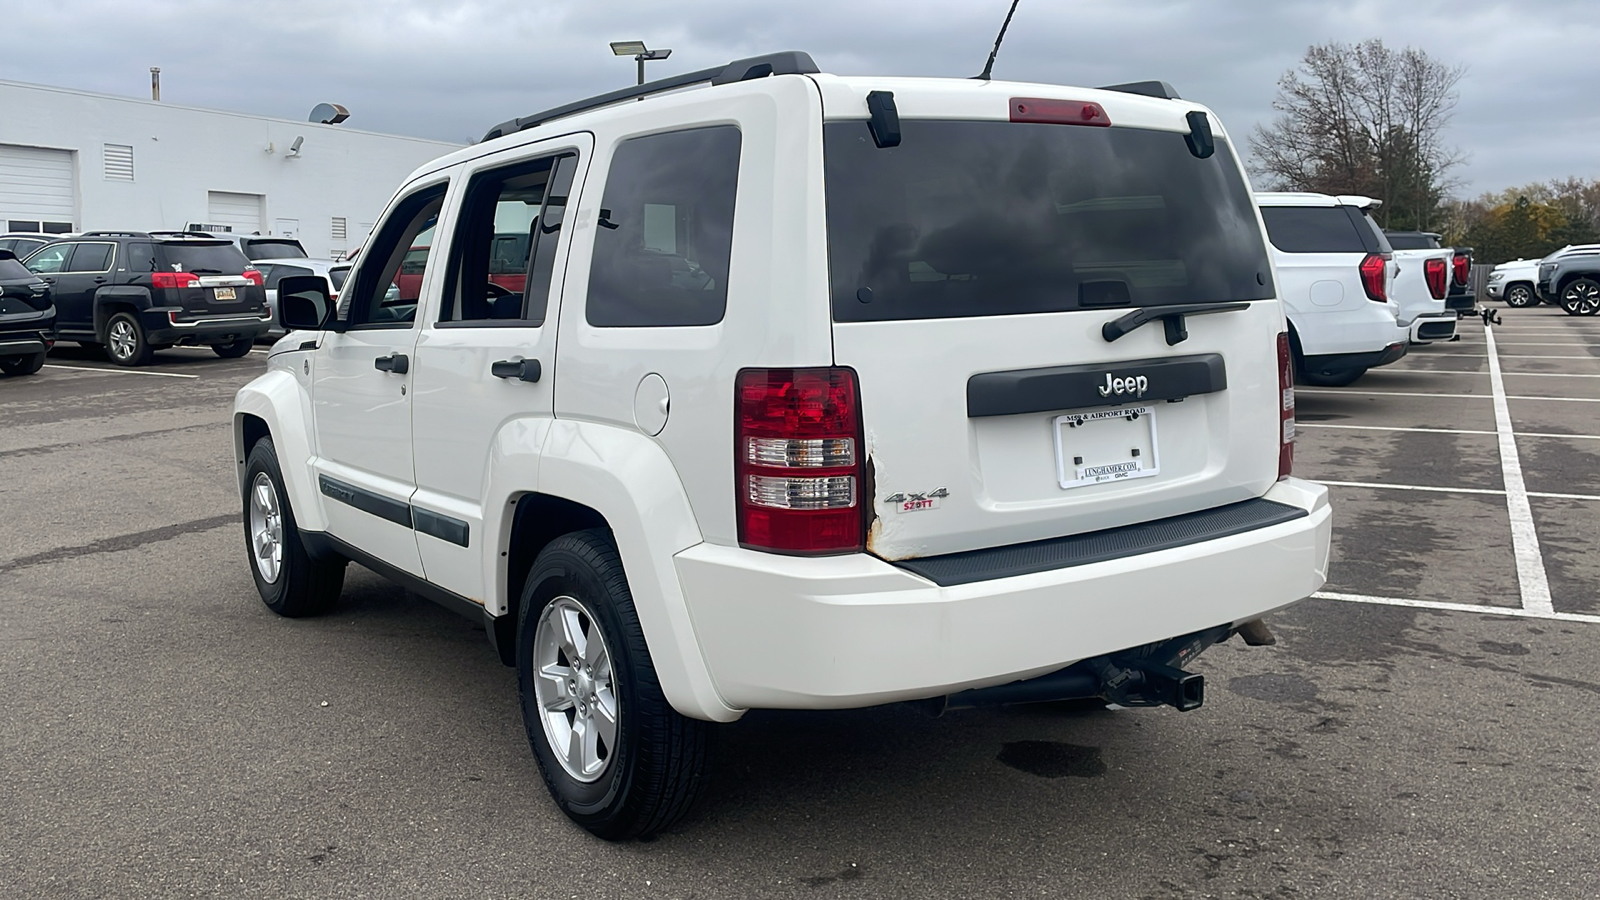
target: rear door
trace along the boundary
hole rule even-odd
[[[1219,133],[1215,155],[1198,159],[1177,130],[987,121],[905,120],[899,147],[878,148],[866,121],[828,122],[824,127],[828,239],[836,363],[858,371],[876,517],[868,540],[872,553],[895,559],[1006,545],[1163,518],[1260,496],[1276,480],[1278,453],[1276,339],[1283,322],[1260,224],[1239,165]],[[1198,305],[1170,335],[1160,320],[1110,338],[1105,328],[1141,313]],[[1185,127],[1181,109],[1169,127]]]

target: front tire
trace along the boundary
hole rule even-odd
[[[1561,306],[1569,315],[1580,316],[1594,316],[1600,312],[1600,281],[1586,277],[1575,280],[1561,291]]]
[[[1514,308],[1527,308],[1538,304],[1538,299],[1529,285],[1518,283],[1509,286],[1506,290],[1505,301],[1508,306]]]
[[[292,618],[318,615],[331,609],[341,592],[346,565],[344,559],[314,560],[306,551],[284,488],[280,467],[271,438],[262,438],[252,448],[247,459],[243,516],[247,550],[251,563],[251,573],[263,602],[276,614]]]
[[[547,786],[560,809],[576,823],[603,839],[616,840],[647,836],[669,827],[686,813],[703,786],[710,726],[677,713],[665,698],[654,669],[616,548],[605,531],[589,530],[563,535],[543,549],[526,579],[518,620],[517,659],[520,693],[527,736]]]
[[[42,368],[46,358],[46,352],[39,352],[31,355],[19,357],[9,357],[0,359],[0,371],[9,376],[19,376],[35,374]]]
[[[233,359],[240,358],[248,354],[253,348],[254,342],[253,338],[245,338],[226,344],[212,345],[212,349],[217,356],[226,359]]]
[[[128,367],[144,366],[150,362],[152,351],[141,324],[133,314],[126,312],[119,312],[112,316],[106,327],[106,350],[111,360],[116,364]]]

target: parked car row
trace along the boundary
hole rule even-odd
[[[1502,300],[1512,308],[1525,308],[1542,302],[1559,305],[1568,315],[1589,316],[1600,314],[1600,244],[1567,245],[1539,260],[1520,259],[1500,264],[1491,271],[1487,279],[1486,292],[1489,297]]]

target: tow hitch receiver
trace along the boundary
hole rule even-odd
[[[1051,701],[1099,699],[1127,707],[1169,705],[1183,712],[1200,708],[1204,701],[1204,676],[1182,670],[1207,647],[1226,639],[1234,632],[1229,626],[1220,626],[1201,632],[1079,662],[1064,669],[1029,680],[967,691],[922,702],[934,716],[947,709]]]

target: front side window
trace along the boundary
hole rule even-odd
[[[590,325],[605,327],[680,326],[710,325],[721,321],[726,307],[741,140],[740,130],[733,126],[717,126],[634,138],[619,144],[613,157],[603,194],[588,287],[586,318]]]
[[[431,254],[434,232],[443,203],[447,185],[441,184],[422,189],[400,201],[362,254],[362,260],[354,276],[352,291],[341,294],[338,316],[354,327],[390,328],[411,326],[414,321]]]
[[[476,176],[468,191],[451,258],[449,298],[441,314],[441,322],[514,322],[529,326],[541,325],[545,317],[553,268],[577,158],[570,154],[540,159]]]
[[[30,257],[26,264],[28,269],[37,274],[51,274],[61,272],[71,251],[77,245],[69,243],[62,243],[47,246]]]
[[[1202,160],[1191,154],[1182,133],[1125,127],[1106,128],[993,121],[901,120],[902,144],[879,149],[865,121],[835,122],[823,126],[831,299],[836,322],[1050,313],[1086,308],[1259,300],[1272,297],[1269,263],[1250,195],[1226,141],[1218,140],[1216,155]]]

